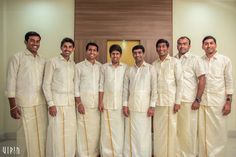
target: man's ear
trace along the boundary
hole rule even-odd
[[[24,40],[24,43],[27,44],[27,42],[28,41]]]

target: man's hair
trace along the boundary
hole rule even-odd
[[[115,51],[121,52],[119,53],[122,54],[122,47],[121,49],[120,45],[114,44],[109,48],[109,50],[110,56],[112,52]]]
[[[62,47],[64,43],[68,42],[72,44],[73,46],[74,47],[75,47],[75,43],[74,42],[71,38],[65,37],[61,42],[61,47]]]
[[[40,39],[41,41],[41,37],[37,32],[31,31],[29,33],[28,31],[25,35],[25,41],[28,41],[29,37],[32,36],[38,36]]]
[[[134,52],[134,50],[141,49],[143,53],[145,53],[145,49],[143,45],[137,45],[132,48],[132,52]]]
[[[165,39],[159,39],[156,43],[156,48],[157,48],[159,44],[164,43],[166,44],[167,48],[169,48],[169,42]]]
[[[214,39],[213,40],[215,43],[216,45],[216,39],[212,36],[209,35],[209,36],[204,37],[202,41],[202,45],[206,40],[210,39]]]
[[[94,46],[98,49],[96,50],[99,51],[99,48],[97,44],[93,42],[89,42],[86,46],[86,52],[88,50],[89,46]]]
[[[187,39],[189,41],[189,45],[191,45],[191,41],[190,38],[189,38],[186,36],[181,36],[179,39],[178,37],[177,44],[179,40],[182,39]]]

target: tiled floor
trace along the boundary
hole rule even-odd
[[[223,157],[235,157],[236,155],[236,138],[229,138],[228,140],[226,152],[226,156]],[[7,141],[1,141],[0,144],[0,157],[17,157],[17,155],[4,155],[3,152],[3,147],[6,146],[16,146],[16,142],[13,140],[9,140]]]

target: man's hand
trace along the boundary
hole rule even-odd
[[[77,109],[80,114],[85,114],[85,110],[83,105],[84,104],[80,103],[77,105]]]
[[[21,111],[19,107],[16,105],[14,107],[10,107],[10,113],[12,118],[16,119],[20,119],[21,115]]]
[[[224,116],[227,116],[231,111],[231,102],[227,101],[226,101],[225,105],[223,107],[222,112]]]
[[[104,107],[103,103],[99,103],[98,108],[98,109],[101,113],[102,111],[103,113]]]
[[[127,118],[129,115],[129,108],[127,106],[123,106],[123,113]]]
[[[148,112],[147,110],[147,115],[148,117],[152,117],[154,115],[155,109],[154,107],[149,107]]]
[[[177,113],[178,112],[180,108],[180,104],[174,104],[174,110],[173,108],[174,113]]]
[[[191,109],[194,110],[198,110],[200,106],[200,105],[201,104],[196,101],[195,100],[192,104]]]
[[[55,117],[57,113],[57,109],[56,106],[50,106],[48,110],[49,114],[53,117]]]

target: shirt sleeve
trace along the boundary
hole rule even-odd
[[[226,90],[226,94],[233,94],[233,81],[232,70],[232,66],[231,62],[229,58],[227,58],[226,63],[225,69],[224,72],[225,82]]]
[[[198,57],[196,57],[194,69],[197,77],[201,76],[202,75],[206,74],[206,72],[203,61],[201,61],[203,60]]]
[[[75,97],[80,97],[80,92],[79,88],[80,90],[79,86],[80,86],[81,72],[79,65],[77,64],[75,67],[75,82],[74,80],[75,84],[75,89],[74,87],[75,93]]]
[[[123,89],[123,93],[122,97],[123,101],[123,106],[128,106],[128,99],[129,93],[128,95],[129,91],[129,68],[127,68],[124,76]]]
[[[180,104],[181,102],[182,95],[183,89],[183,74],[182,67],[180,61],[176,60],[174,72],[176,83],[176,91],[175,100],[175,104]]]
[[[9,62],[7,74],[7,80],[6,95],[8,98],[12,98],[15,97],[16,93],[16,89],[17,75],[20,64],[19,57],[18,55],[14,55]]]
[[[156,106],[157,98],[158,97],[157,94],[157,73],[154,67],[155,66],[151,66],[150,68],[151,76],[151,96],[150,107],[154,107]]]
[[[99,92],[104,92],[104,86],[105,72],[105,65],[103,65],[102,67],[101,65],[100,72],[99,85]]]
[[[52,106],[57,105],[55,104],[54,104],[52,96],[52,92],[51,87],[53,79],[53,75],[54,73],[55,67],[53,63],[53,60],[50,60],[46,63],[44,75],[43,86],[43,90],[47,103],[49,107]]]

